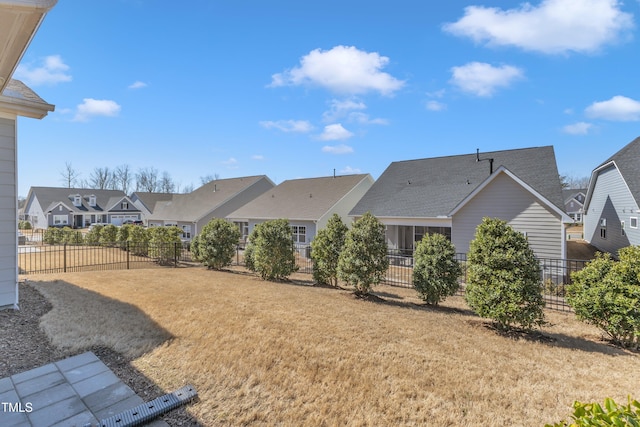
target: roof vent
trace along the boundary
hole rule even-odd
[[[493,164],[494,160],[493,158],[481,159],[480,158],[479,153],[479,149],[477,149],[476,158],[476,162],[485,161],[489,161],[490,165],[490,170],[489,175],[492,175],[493,173]]]

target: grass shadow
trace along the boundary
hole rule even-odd
[[[607,342],[599,342],[593,341],[580,337],[572,336],[561,333],[540,331],[541,330],[527,330],[519,328],[514,328],[506,330],[499,328],[496,323],[478,318],[476,319],[467,320],[467,324],[479,329],[483,329],[495,334],[515,341],[522,340],[532,342],[536,342],[553,347],[558,347],[612,356],[630,356],[634,353],[630,350],[623,349]]]
[[[132,365],[132,361],[137,357],[173,339],[172,335],[135,306],[109,298],[95,292],[81,288],[60,280],[49,282],[40,282],[36,284],[23,284],[21,288],[21,307],[20,314],[30,319],[30,323],[20,320],[25,329],[19,332],[22,338],[30,333],[40,334],[40,338],[33,343],[42,354],[30,362],[29,357],[33,352],[23,350],[21,356],[23,362],[20,372],[32,369],[54,361],[91,351],[128,386],[146,402],[161,396],[173,390],[164,390]],[[179,407],[165,414],[161,418],[172,425],[195,426],[202,425],[188,412],[188,405]],[[94,313],[87,317],[86,312]],[[124,323],[121,319],[128,319]]]

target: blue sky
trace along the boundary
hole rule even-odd
[[[68,161],[87,180],[94,169],[128,164],[133,172],[149,167],[168,172],[179,186],[199,185],[201,176],[218,174],[221,178],[265,174],[277,183],[287,179],[359,172],[378,177],[392,161],[544,145],[554,145],[560,173],[576,177],[589,175],[592,169],[640,134],[639,0],[550,0],[521,3],[494,0],[437,2],[417,1],[258,1],[60,0],[43,22],[14,75],[57,109],[43,120],[19,119],[19,194],[25,197],[30,186],[63,186],[60,174]]]

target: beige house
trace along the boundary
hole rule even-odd
[[[18,284],[17,253],[18,249],[17,224],[18,213],[17,190],[17,124],[19,116],[42,119],[55,107],[47,103],[21,82],[11,79],[14,71],[47,12],[55,5],[57,0],[0,0],[0,207],[0,308],[18,308]]]
[[[349,214],[356,219],[369,211],[386,225],[387,246],[401,254],[409,255],[425,234],[440,233],[450,239],[459,254],[468,252],[470,241],[474,238],[476,228],[484,217],[496,217],[507,221],[512,227],[526,235],[537,257],[560,259],[566,256],[565,227],[573,221],[562,211],[563,204],[560,182],[552,146],[521,149],[393,162],[383,173],[373,186]]]
[[[330,217],[335,213],[339,215],[348,226],[351,222],[348,213],[373,184],[373,178],[368,174],[348,175],[288,180],[283,182],[254,200],[228,215],[228,219],[238,224],[242,231],[244,239],[250,234],[256,224],[269,220],[284,218],[288,219],[293,231],[295,243],[301,245],[309,244],[313,239],[319,230],[325,227]]]
[[[225,218],[228,214],[250,202],[275,186],[273,182],[265,175],[214,180],[187,194],[174,194],[169,198],[158,198],[155,202],[153,207],[147,207],[151,212],[144,218],[148,227],[161,226],[177,226],[183,230],[182,240],[189,241],[213,218]],[[132,198],[142,201],[143,199],[152,200],[147,194],[139,198],[134,194]]]

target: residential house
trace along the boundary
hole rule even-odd
[[[187,194],[175,194],[168,200],[160,200],[156,202],[146,220],[149,227],[158,226],[177,226],[183,230],[183,240],[188,241],[202,230],[204,226],[213,218],[224,218],[230,213],[253,200],[276,185],[265,175],[254,176],[225,179],[218,179],[210,182]]]
[[[587,189],[562,189],[565,211],[569,216],[569,217],[573,219],[574,223],[583,224],[584,202],[586,198]]]
[[[166,202],[171,201],[176,194],[172,193],[143,192],[133,192],[130,197],[135,206],[141,211],[142,216],[142,220],[146,225],[148,219],[154,211],[155,207],[158,202]]]
[[[124,192],[117,190],[107,190],[49,187],[32,187],[29,191],[24,209],[24,215],[34,228],[63,227],[82,228],[94,223],[121,225],[128,220],[133,221],[141,219],[141,212]]]
[[[17,128],[18,116],[42,119],[55,107],[47,103],[20,81],[12,80],[12,76],[20,60],[46,14],[55,4],[57,0],[0,0],[0,308],[18,308],[18,278],[17,259],[18,247],[17,224],[18,211],[17,192]]]
[[[640,195],[640,137],[635,139],[593,170],[590,181],[584,205],[584,239],[600,250],[616,255],[619,249],[631,245],[640,245],[640,231],[638,227]]]
[[[320,229],[324,228],[329,218],[336,212],[348,226],[351,222],[348,213],[373,184],[373,178],[368,174],[349,175],[287,180],[283,182],[246,205],[228,215],[228,219],[240,224],[245,239],[257,224],[269,220],[284,218],[289,220],[293,233],[295,243],[302,245],[309,244]]]
[[[367,193],[349,214],[356,219],[369,211],[386,225],[386,236],[389,247],[401,253],[412,253],[416,243],[427,233],[440,233],[450,239],[459,253],[468,253],[470,241],[474,238],[476,228],[484,217],[496,217],[505,220],[515,229],[525,234],[536,255],[541,258],[564,258],[566,253],[565,224],[572,220],[564,213],[560,182],[553,147],[540,147],[392,162]]]

